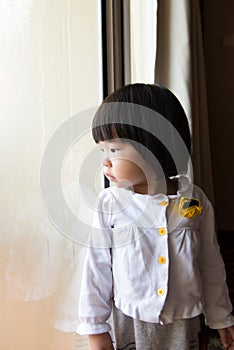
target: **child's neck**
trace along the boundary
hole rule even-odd
[[[154,180],[154,181],[139,185],[134,186],[133,190],[137,193],[144,194],[155,195],[160,193],[164,193],[168,195],[173,195],[177,194],[178,188],[178,181],[176,180],[167,179],[165,183],[165,181],[161,181],[157,179]]]

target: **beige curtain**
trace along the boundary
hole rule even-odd
[[[104,40],[103,44],[104,48],[103,56],[105,64],[103,68],[104,72],[104,88],[106,84],[104,95],[107,95],[122,86],[130,82],[131,78],[130,53],[130,0],[107,0],[102,2],[104,27],[103,36]]]
[[[204,64],[201,19],[199,4],[199,0],[158,0],[157,23],[157,48],[155,72],[155,82],[162,84],[172,90],[181,102],[187,114],[192,132],[192,146],[193,174],[194,182],[203,188],[212,201],[214,201],[210,151],[206,88],[205,68]]]

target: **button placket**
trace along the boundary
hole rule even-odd
[[[157,267],[158,273],[158,279],[155,290],[156,295],[160,298],[162,297],[161,301],[163,304],[163,300],[164,300],[167,293],[168,268],[168,254],[167,223],[167,219],[166,215],[167,209],[169,202],[167,197],[165,196],[157,205],[161,206],[160,225],[162,225],[157,228],[157,234],[162,237],[157,239],[159,239],[158,244],[158,250],[157,252],[158,256],[156,256],[156,264],[159,266]]]
[[[160,202],[157,204],[162,207],[161,212],[161,219],[163,220],[160,220],[162,226],[158,228],[158,233],[161,237],[162,236],[166,235],[167,231],[167,220],[166,215],[167,209],[168,203],[169,205],[168,199],[165,195]]]

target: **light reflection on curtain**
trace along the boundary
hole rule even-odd
[[[130,35],[131,43],[130,47],[131,55],[131,82],[133,83],[137,82],[150,83],[154,83],[154,69],[155,65],[156,43],[156,23],[157,19],[156,15],[157,5],[157,0],[130,0],[130,28],[131,32]]]

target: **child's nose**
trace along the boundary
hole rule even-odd
[[[105,166],[109,168],[112,167],[112,163],[110,159],[105,159],[103,162],[103,166]]]

